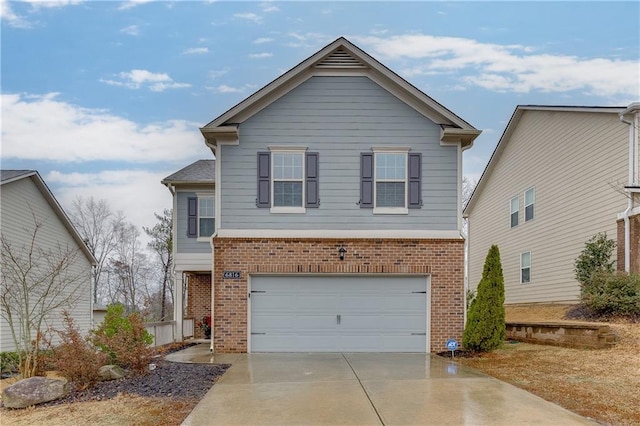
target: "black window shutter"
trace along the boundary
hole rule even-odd
[[[306,179],[305,183],[306,187],[306,199],[305,206],[308,208],[318,208],[320,203],[319,194],[319,162],[319,153],[315,152],[308,152],[306,155]]]
[[[187,233],[187,237],[192,238],[197,238],[197,197],[188,197],[188,220]]]
[[[270,152],[258,152],[257,159],[257,193],[256,206],[259,208],[270,208],[271,206],[270,194],[271,190],[270,186],[270,159],[271,157]]]
[[[421,192],[421,153],[410,153],[408,156],[408,172],[409,177],[408,188],[408,208],[418,209],[422,207]]]
[[[373,208],[373,203],[374,157],[374,153],[361,153],[360,182],[360,208]]]

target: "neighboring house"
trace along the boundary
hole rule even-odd
[[[631,213],[636,215],[636,232],[640,231],[638,190],[637,123],[635,137],[629,137],[629,127],[619,120],[624,107],[517,106],[464,212],[469,221],[469,286],[474,289],[480,280],[486,254],[493,243],[499,246],[505,282],[506,304],[549,302],[579,302],[580,284],[574,279],[574,262],[584,248],[585,242],[598,233],[604,232],[624,248],[624,243],[619,241],[616,222],[619,214],[631,206]],[[636,247],[629,257],[634,258],[637,272],[639,255],[636,238]],[[634,147],[636,155],[630,153],[630,147]]]
[[[74,293],[73,298],[75,303],[67,308],[79,330],[85,334],[92,326],[92,268],[97,262],[37,171],[29,170],[2,170],[0,182],[0,229],[3,239],[8,242],[14,255],[30,247],[37,221],[42,224],[35,238],[36,250],[54,253],[62,251],[75,253],[72,264],[67,271],[69,277],[79,277],[77,281],[69,285],[69,292],[64,291],[59,294],[52,294],[47,297],[69,299],[69,293]],[[15,349],[10,330],[5,320],[1,318],[0,339],[0,351],[11,351]],[[61,311],[47,318],[47,325],[61,330]],[[53,255],[46,260],[58,259]]]
[[[216,159],[214,207],[215,232],[202,249],[214,247],[207,261],[212,261],[213,313],[212,350],[217,352],[382,351],[426,352],[445,350],[448,338],[461,339],[464,322],[464,241],[461,235],[462,151],[469,148],[480,132],[344,38],[339,38],[200,129]],[[177,239],[189,232],[188,202],[198,195],[194,188],[191,195],[175,198]],[[178,239],[176,260],[183,249]]]
[[[181,339],[184,334],[191,335],[180,323],[184,317],[192,318],[194,323],[202,322],[203,318],[211,314],[211,283],[212,261],[211,236],[214,232],[216,224],[215,217],[215,160],[198,160],[161,181],[169,189],[173,197],[173,252],[173,264],[175,288],[174,293],[174,316],[177,320],[177,334]],[[196,339],[205,337],[202,328],[196,326],[194,330]]]

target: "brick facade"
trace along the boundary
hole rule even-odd
[[[630,216],[630,272],[640,273],[640,215]],[[624,255],[625,239],[625,228],[623,220],[617,220],[617,269],[621,271],[625,271],[625,259]]]
[[[247,352],[247,278],[252,274],[272,273],[289,274],[431,274],[430,313],[431,352],[444,349],[447,338],[461,339],[464,325],[464,240],[406,240],[384,239],[352,239],[348,240],[288,238],[282,239],[253,239],[216,237],[214,241],[215,283],[214,350],[221,353]],[[241,271],[241,279],[223,279],[222,274],[226,271]],[[338,250],[341,246],[347,250],[344,262],[340,260]]]
[[[194,338],[205,338],[204,331],[198,325],[203,319],[211,313],[211,273],[205,274],[188,274],[187,306],[184,316],[194,318]]]

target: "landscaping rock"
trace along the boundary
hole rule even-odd
[[[42,377],[34,377],[21,380],[5,389],[2,393],[2,399],[4,407],[11,408],[23,408],[42,403],[52,401],[64,397],[68,392],[68,385],[66,380],[62,379],[50,379]]]
[[[100,380],[105,381],[121,379],[127,376],[128,372],[119,366],[115,365],[104,365],[99,370]]]

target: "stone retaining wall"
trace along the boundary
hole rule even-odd
[[[617,340],[616,334],[612,331],[608,325],[593,323],[537,322],[506,322],[506,335],[507,339],[531,343],[570,347],[579,348],[590,348],[597,349],[608,348],[614,345]]]

